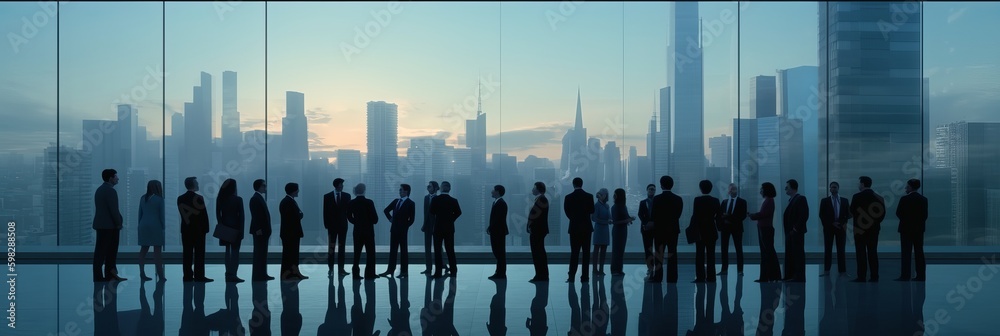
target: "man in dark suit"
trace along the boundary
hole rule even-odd
[[[911,280],[918,281],[926,281],[926,266],[923,247],[925,227],[928,216],[928,202],[925,196],[918,193],[921,183],[919,179],[909,179],[905,190],[907,194],[901,198],[897,207],[896,215],[899,220],[898,230],[900,234],[902,254],[902,262],[901,275],[896,281],[910,281],[911,253],[915,253],[916,277]]]
[[[434,277],[439,278],[443,276],[443,262],[441,250],[443,243],[443,248],[447,250],[447,254],[449,262],[450,276],[457,276],[457,261],[454,249],[455,221],[461,216],[462,212],[458,201],[449,195],[451,187],[449,182],[443,181],[441,184],[441,195],[434,198],[430,211],[435,217],[435,260],[437,267]]]
[[[869,176],[860,176],[859,181],[859,192],[854,194],[850,203],[851,215],[854,221],[854,233],[857,262],[857,278],[852,282],[878,282],[878,260],[877,251],[878,237],[881,227],[881,223],[885,217],[886,209],[883,197],[875,193],[871,188],[873,181]],[[870,279],[866,280],[867,273],[869,268],[871,269]]]
[[[835,181],[830,183],[829,188],[830,195],[821,201],[819,214],[823,228],[824,244],[824,272],[820,276],[828,276],[832,265],[832,252],[834,241],[836,241],[838,270],[841,275],[846,274],[846,259],[845,254],[846,232],[846,223],[851,218],[849,201],[845,198],[839,196],[839,183]]]
[[[652,216],[653,200],[656,194],[656,187],[653,183],[646,186],[647,198],[640,202],[638,213],[638,217],[641,223],[640,230],[642,238],[647,269],[646,276],[648,277],[653,274],[655,257],[654,254],[653,240],[654,236],[653,231],[653,220]]]
[[[439,189],[439,184],[435,181],[429,181],[426,187],[428,194],[424,196],[423,209],[423,224],[420,231],[424,232],[425,261],[426,269],[420,273],[423,274],[432,275],[432,264],[433,258],[432,249],[434,238],[434,225],[435,221],[433,213],[430,212],[430,207],[436,194]]]
[[[529,242],[530,250],[535,270],[535,276],[528,282],[547,282],[549,278],[547,255],[544,243],[545,236],[549,233],[548,221],[549,203],[545,195],[546,187],[543,182],[535,182],[531,193],[536,197],[528,216],[526,228],[529,235]]]
[[[805,282],[805,271],[806,266],[804,244],[804,236],[807,229],[806,224],[808,220],[809,213],[808,204],[806,198],[798,193],[798,181],[791,179],[786,182],[785,191],[790,198],[783,214],[783,222],[786,239],[785,279],[794,282]]]
[[[667,249],[667,283],[677,283],[677,242],[680,231],[679,221],[683,208],[683,199],[670,191],[675,184],[671,176],[661,176],[660,183],[662,193],[654,197],[653,204],[653,222],[655,253],[654,275],[649,278],[649,282],[659,282],[663,281],[664,250]]]
[[[505,191],[505,187],[501,185],[495,185],[490,195],[496,200],[492,204],[489,223],[487,229],[487,233],[490,237],[492,251],[497,261],[497,267],[495,273],[488,279],[506,279],[506,265],[507,267],[506,257],[505,238],[509,233],[506,220],[508,211],[507,205],[503,198]]]
[[[266,182],[262,179],[258,179],[253,182],[253,187],[255,191],[249,202],[251,217],[250,233],[253,237],[253,242],[254,250],[253,254],[252,281],[263,281],[272,280],[275,278],[267,274],[267,258],[269,238],[272,232],[270,213],[266,203],[266,192],[267,187]]]
[[[564,198],[564,212],[569,220],[569,230],[571,250],[570,258],[570,262],[567,282],[573,282],[577,269],[579,255],[582,253],[581,277],[581,281],[585,282],[589,281],[588,271],[591,240],[591,236],[593,232],[593,225],[591,220],[591,216],[594,212],[594,198],[592,194],[586,192],[582,189],[583,181],[581,178],[577,177],[572,180],[574,191],[568,194]]]
[[[123,281],[128,279],[118,276],[116,266],[117,255],[119,247],[120,232],[123,226],[123,218],[120,211],[118,194],[114,187],[119,181],[116,170],[112,169],[104,169],[102,173],[103,184],[96,190],[94,198],[95,206],[95,213],[92,226],[96,232],[97,236],[93,258],[93,281],[100,282],[111,280],[118,281]]]
[[[738,188],[736,184],[730,183],[728,189],[728,197],[721,202],[722,214],[719,223],[719,229],[721,233],[721,252],[722,262],[721,271],[717,275],[726,275],[729,263],[728,252],[730,238],[732,238],[734,248],[736,252],[737,270],[739,275],[743,275],[744,263],[742,240],[744,229],[744,222],[748,214],[746,200],[738,197]]]
[[[351,199],[351,195],[343,191],[343,186],[344,180],[340,178],[335,178],[333,184],[335,190],[324,195],[323,216],[324,226],[328,231],[328,253],[327,257],[328,269],[328,275],[332,276],[334,273],[334,266],[335,262],[339,265],[338,272],[341,277],[350,274],[344,269],[345,261],[345,250],[348,227],[347,212]]]
[[[353,267],[354,279],[359,280],[363,278],[371,280],[377,278],[375,270],[375,237],[374,226],[378,221],[377,213],[373,201],[365,197],[366,185],[360,182],[354,189],[356,196],[349,204],[348,219],[350,223],[354,224],[353,239],[354,237],[354,265]],[[364,276],[362,277],[359,266],[362,249],[366,250],[366,266]]]
[[[708,180],[701,180],[698,187],[703,194],[694,199],[693,209],[690,224],[697,229],[699,238],[696,242],[696,276],[695,283],[707,282],[712,283],[716,282],[715,263],[715,247],[718,235],[718,229],[717,224],[722,213],[719,200],[711,195],[713,184]],[[714,302],[713,298],[710,302]]]
[[[205,201],[202,195],[195,193],[199,190],[199,184],[196,177],[187,177],[184,182],[187,192],[177,197],[177,204],[181,219],[181,231],[183,250],[183,278],[185,282],[195,281],[200,282],[210,282],[215,280],[205,277],[205,253],[206,235],[209,231],[209,219]]]
[[[415,220],[415,203],[409,199],[411,188],[409,184],[401,184],[399,191],[400,197],[389,204],[383,211],[387,219],[391,222],[390,233],[390,250],[387,270],[380,276],[391,276],[395,270],[397,259],[397,250],[399,250],[401,262],[401,269],[399,277],[404,278],[408,276],[408,230]]]
[[[286,197],[282,199],[279,205],[280,217],[280,237],[282,241],[283,251],[280,275],[283,280],[303,280],[309,278],[301,273],[299,269],[300,240],[304,236],[301,221],[302,223],[303,214],[294,198],[299,196],[299,187],[297,183],[288,183],[285,187]]]

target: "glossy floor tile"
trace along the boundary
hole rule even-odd
[[[626,277],[594,277],[587,283],[565,283],[566,265],[551,265],[552,282],[538,285],[527,282],[533,275],[532,265],[509,265],[508,281],[491,281],[485,278],[493,272],[494,265],[461,265],[458,278],[430,279],[416,273],[423,267],[410,268],[414,276],[408,279],[381,278],[373,281],[355,281],[349,277],[326,277],[326,266],[302,265],[303,272],[312,278],[298,282],[269,282],[230,284],[222,282],[224,266],[210,265],[206,273],[218,281],[205,284],[182,282],[180,265],[167,265],[168,282],[139,282],[136,265],[120,265],[121,273],[130,280],[119,283],[91,283],[90,265],[20,265],[16,283],[16,328],[0,328],[0,335],[202,335],[214,334],[349,335],[548,335],[914,335],[923,330],[927,335],[997,335],[1000,327],[996,305],[1000,300],[1000,265],[988,258],[978,265],[928,265],[928,282],[894,282],[899,269],[891,267],[895,260],[884,260],[881,283],[853,283],[845,276],[819,277],[819,267],[809,264],[806,283],[760,284],[752,281],[758,277],[758,266],[747,265],[745,277],[731,273],[713,284],[693,284],[693,265],[680,265],[680,284],[646,284],[644,265],[626,265]],[[250,266],[240,268],[240,276],[249,279]],[[278,274],[278,265],[271,266],[271,275]]]

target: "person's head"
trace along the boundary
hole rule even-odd
[[[708,180],[703,180],[699,182],[699,188],[702,193],[706,195],[711,193],[713,186],[712,182]]]
[[[761,185],[760,195],[764,197],[773,198],[777,195],[775,186],[771,183],[770,182],[766,182]]]
[[[666,176],[661,176],[660,181],[660,186],[662,190],[671,190],[674,185],[674,181],[673,181],[672,177],[668,176],[664,175]]]
[[[546,192],[546,187],[544,183],[539,181],[535,182],[532,190],[532,194],[535,196],[542,195]]]
[[[871,186],[873,182],[871,178],[867,176],[860,176],[859,179],[859,190],[863,190],[871,188]]]
[[[906,192],[909,193],[914,192],[920,189],[921,183],[919,179],[911,179],[907,181],[906,190]]]
[[[344,179],[340,178],[335,178],[333,181],[333,185],[336,191],[338,192],[342,192],[343,188],[343,184],[345,181]]]
[[[795,179],[791,179],[787,181],[786,182],[785,191],[786,195],[790,196],[794,196],[798,191],[798,183]]]
[[[493,198],[499,198],[504,196],[505,194],[505,187],[499,184],[494,186],[492,190],[491,195]]]
[[[114,169],[104,169],[102,172],[102,180],[107,183],[110,183],[111,185],[115,185],[118,183],[119,179],[117,175],[117,171]]]
[[[441,191],[444,193],[450,193],[451,189],[451,187],[450,182],[446,181],[443,181],[441,184]]]
[[[408,184],[401,184],[400,186],[399,193],[400,197],[408,197],[410,194],[411,190],[411,186]]]
[[[572,185],[574,189],[581,189],[583,185],[583,181],[582,178],[577,177],[572,180]]]
[[[364,196],[364,195],[366,191],[366,185],[363,183],[359,183],[354,187],[353,191],[356,195],[357,196]]]
[[[597,193],[596,197],[598,201],[602,203],[606,203],[608,201],[609,191],[605,188],[601,188]]]
[[[294,197],[298,197],[299,189],[299,185],[296,183],[287,183],[285,187],[285,191],[288,196]]]
[[[217,197],[217,202],[226,199],[231,196],[236,196],[237,193],[236,180],[231,178],[225,180],[220,187]]]
[[[184,183],[186,190],[194,192],[199,191],[199,184],[196,177],[191,176],[193,177],[189,177],[185,178]]]
[[[734,198],[737,197],[738,193],[738,186],[734,183],[730,183],[728,187],[728,194],[729,196]]]
[[[266,194],[266,184],[265,180],[261,179],[258,179],[253,182],[253,189],[257,192],[261,193],[262,194]]]
[[[832,195],[838,195],[839,193],[839,183],[835,181],[831,182],[828,188],[829,188],[829,193]]]
[[[429,181],[427,186],[426,187],[427,190],[429,194],[434,194],[439,190],[439,186],[438,182],[434,181]]]
[[[615,204],[625,204],[626,200],[626,195],[625,190],[621,188],[617,188],[614,192],[614,196],[613,197]]]
[[[648,184],[646,188],[647,193],[647,197],[650,198],[654,197],[656,193],[656,186],[653,184]]]
[[[152,195],[156,195],[162,197],[163,197],[163,193],[162,184],[157,180],[150,180],[147,184],[147,190],[144,197],[147,201]]]

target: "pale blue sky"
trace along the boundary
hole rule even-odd
[[[267,66],[267,107],[272,129],[280,128],[285,90],[305,92],[313,150],[352,148],[364,150],[365,101],[383,100],[400,104],[400,140],[419,135],[447,135],[453,144],[465,128],[455,117],[444,117],[452,107],[474,97],[478,76],[501,86],[484,85],[484,109],[488,116],[488,131],[492,136],[503,130],[503,137],[491,136],[490,151],[510,152],[521,159],[528,154],[557,158],[561,136],[572,123],[578,87],[582,93],[585,125],[592,136],[618,141],[624,155],[632,144],[644,154],[646,126],[653,109],[653,93],[666,84],[667,3],[581,3],[553,27],[546,13],[560,13],[560,3],[403,3],[383,28],[371,11],[388,11],[386,3],[269,3],[266,19],[262,3],[239,3],[221,14],[214,3],[167,3],[165,14],[160,3],[67,3],[62,4],[59,50],[63,144],[79,142],[80,119],[114,119],[113,102],[125,94],[145,99],[140,102],[140,123],[157,131],[161,126],[162,85],[145,77],[165,66],[167,112],[181,109],[203,70],[213,75],[216,130],[221,112],[221,75],[226,69],[239,72],[239,108],[245,126],[258,127],[264,122],[265,70]],[[705,137],[728,134],[737,109],[737,82],[745,101],[748,77],[803,65],[817,65],[817,3],[745,3],[740,25],[720,23],[726,11],[736,14],[738,3],[701,3],[701,14],[705,23]],[[1000,3],[926,3],[925,8],[925,74],[931,78],[931,125],[954,120],[995,120],[1000,106],[1000,41],[985,37],[1000,28]],[[56,34],[54,16],[14,52],[11,35],[25,36],[23,20],[47,16],[36,2],[0,3],[0,30],[9,42],[0,47],[0,129],[20,136],[0,140],[0,151],[19,150],[34,151],[55,140]],[[353,44],[357,27],[363,31],[366,25],[380,27],[377,35],[348,62],[341,44]],[[166,21],[166,65],[162,64],[164,16]]]

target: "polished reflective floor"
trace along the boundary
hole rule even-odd
[[[551,265],[552,282],[537,284],[527,282],[533,275],[532,265],[510,265],[506,282],[485,279],[494,271],[494,265],[461,265],[458,278],[430,279],[416,273],[423,267],[410,267],[414,275],[407,279],[380,278],[373,281],[354,281],[350,276],[327,278],[325,265],[302,265],[303,273],[312,278],[297,282],[273,281],[235,284],[222,282],[224,266],[210,265],[206,273],[218,281],[210,283],[183,283],[179,265],[167,265],[168,282],[139,282],[136,265],[119,265],[126,282],[93,284],[89,265],[19,265],[16,283],[16,328],[3,327],[1,335],[197,335],[201,334],[362,335],[770,335],[919,335],[995,335],[1000,334],[1000,273],[995,256],[989,256],[977,265],[929,265],[927,282],[896,282],[898,260],[884,260],[879,283],[854,283],[846,276],[820,277],[818,265],[809,265],[807,283],[758,284],[752,281],[758,277],[758,266],[746,265],[745,276],[738,276],[733,268],[715,284],[693,284],[693,265],[680,265],[680,284],[646,284],[644,265],[627,265],[625,277],[594,277],[587,283],[565,283],[566,265]],[[249,279],[250,266],[240,268],[240,276]],[[278,274],[278,265],[273,265],[270,274]]]

